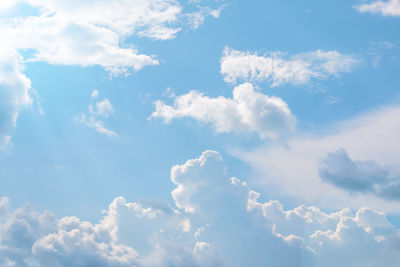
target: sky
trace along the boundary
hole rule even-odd
[[[301,1],[279,0],[252,1],[238,0],[70,0],[1,0],[0,8],[0,266],[30,267],[105,266],[308,266],[397,266],[400,261],[400,50],[400,0],[315,0]]]

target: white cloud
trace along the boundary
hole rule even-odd
[[[386,16],[400,16],[400,1],[398,0],[388,0],[384,1],[375,1],[371,3],[359,5],[355,7],[361,12],[366,12],[377,13]]]
[[[256,53],[244,52],[225,47],[221,60],[221,67],[220,71],[227,83],[236,83],[241,80],[250,81],[267,82],[274,86],[278,86],[288,83],[296,85],[307,83],[314,79],[321,79],[330,76],[336,76],[342,72],[350,72],[358,61],[350,55],[343,55],[336,51],[329,51],[325,52],[320,50],[294,55],[288,58],[282,52],[270,52],[262,56]]]
[[[6,197],[2,197],[0,200],[0,218],[2,218],[6,217],[7,214],[9,210],[9,199]]]
[[[91,98],[94,99],[92,98],[97,98],[99,95],[99,91],[97,90],[93,90],[91,94]]]
[[[191,198],[197,195],[201,192],[204,192],[205,188],[209,189],[210,183],[217,187],[214,188],[210,194],[222,194],[223,190],[219,191],[220,185],[226,183],[225,179],[225,168],[222,157],[216,151],[206,151],[198,158],[189,160],[183,165],[177,165],[172,168],[171,173],[171,181],[177,186],[171,193],[177,207],[185,210],[185,212],[192,213],[199,212],[200,207],[211,208],[200,204],[194,202],[196,201]],[[214,201],[211,197],[209,201]],[[212,172],[213,176],[208,175]],[[208,180],[213,178],[213,181]]]
[[[147,37],[153,39],[166,40],[170,39],[175,38],[178,32],[181,31],[181,28],[176,28],[174,29],[163,26],[156,25],[151,28],[141,31],[137,34],[140,36]]]
[[[205,123],[212,124],[217,132],[225,132],[246,133],[251,132],[256,133],[262,138],[274,138],[291,133],[294,129],[296,124],[296,120],[285,102],[281,99],[277,97],[271,97],[255,91],[253,87],[249,82],[236,87],[233,92],[233,99],[221,97],[211,98],[196,91],[192,91],[187,94],[175,97],[173,106],[169,106],[159,100],[155,102],[156,109],[150,118],[163,118],[167,123],[176,118],[185,117],[190,117]]]
[[[314,207],[309,207],[301,206],[292,210],[285,211],[280,203],[276,201],[267,202],[263,204],[253,200],[250,201],[250,210],[259,211],[273,227],[275,234],[290,243],[297,243],[308,247],[313,253],[312,264],[307,264],[304,266],[371,266],[392,265],[399,260],[398,248],[395,244],[400,239],[399,230],[389,223],[383,213],[377,212],[367,208],[361,208],[354,215],[350,210],[346,209],[329,214],[325,213]]]
[[[339,97],[331,96],[327,96],[324,101],[324,103],[331,105],[335,105],[341,102],[342,101]]]
[[[165,97],[170,98],[174,98],[176,95],[174,89],[170,87],[169,87],[163,92],[162,96]]]
[[[208,256],[203,254],[205,258],[201,258],[192,251],[193,243],[165,239],[170,236],[184,237],[188,234],[179,231],[178,226],[183,218],[172,210],[161,210],[150,207],[144,207],[137,203],[128,203],[123,197],[118,197],[110,204],[102,220],[96,224],[81,220],[76,217],[65,217],[58,220],[50,212],[38,213],[28,206],[18,209],[7,216],[0,224],[1,235],[0,242],[0,262],[2,266],[61,266],[181,266],[216,266],[213,264],[209,265],[201,264],[201,260],[207,260]],[[138,251],[133,247],[139,247]]]
[[[12,132],[16,125],[17,119],[22,109],[23,109],[32,105],[33,100],[31,96],[31,81],[22,73],[23,71],[22,59],[15,50],[5,47],[0,50],[0,148],[5,147],[10,143]]]
[[[147,65],[157,65],[158,61],[147,55],[139,54],[134,47],[120,47],[123,36],[109,28],[80,22],[70,21],[56,15],[51,17],[29,17],[20,22],[15,22],[16,26],[2,25],[0,27],[10,41],[11,45],[19,49],[33,49],[35,53],[29,61],[44,61],[51,64],[60,65],[79,65],[84,67],[89,66],[98,65],[116,75],[128,73],[132,70],[138,70]]]
[[[74,118],[80,123],[84,124],[89,127],[94,129],[98,132],[107,136],[111,138],[114,138],[118,136],[116,132],[112,130],[108,129],[104,126],[104,121],[101,119],[107,119],[110,115],[114,113],[114,108],[109,99],[105,98],[104,100],[98,101],[93,105],[88,105],[89,111],[88,115],[81,113],[78,117]],[[97,98],[99,94],[98,90],[94,90],[91,95],[91,99]]]
[[[388,222],[384,214],[367,208],[361,208],[354,214],[348,209],[344,209],[337,212],[327,213],[321,211],[315,207],[309,207],[302,205],[292,210],[284,210],[283,205],[277,201],[271,201],[263,203],[259,202],[260,194],[252,190],[243,182],[236,178],[229,179],[226,175],[226,169],[222,157],[216,151],[206,151],[199,158],[190,160],[182,165],[173,166],[171,174],[171,179],[177,186],[172,195],[178,207],[191,213],[190,218],[193,224],[200,223],[208,223],[206,228],[199,228],[195,235],[202,238],[205,242],[204,246],[210,246],[229,254],[232,258],[223,263],[229,266],[264,266],[267,262],[274,266],[337,266],[341,265],[356,266],[362,266],[373,264],[370,266],[386,265],[393,266],[400,259],[399,248],[395,243],[400,241],[400,231]],[[236,239],[241,241],[239,246],[234,245]],[[224,255],[220,256],[225,259]]]
[[[0,10],[5,11],[22,2],[28,3],[39,10],[40,15],[34,16],[11,18],[0,18],[0,30],[2,34],[2,40],[0,56],[0,148],[5,148],[11,141],[11,134],[21,110],[31,105],[33,101],[30,95],[31,87],[30,80],[23,73],[23,63],[27,61],[44,61],[52,64],[89,66],[98,65],[103,67],[113,75],[127,74],[132,70],[138,70],[147,65],[155,65],[159,62],[151,56],[141,54],[132,46],[122,45],[125,38],[133,34],[137,34],[163,40],[175,37],[179,29],[170,25],[181,22],[182,6],[176,1],[172,0],[168,1],[154,0],[143,1],[139,0],[132,1],[120,0],[111,2],[102,0],[94,1],[72,1],[46,0],[23,0],[19,1],[1,1]],[[87,124],[106,134],[113,134],[109,131],[105,131],[101,121],[89,119]],[[33,57],[24,60],[17,50],[34,50]],[[99,112],[109,112],[110,104],[97,107]]]
[[[52,214],[48,212],[41,213],[36,212],[31,206],[27,205],[12,212],[5,217],[2,217],[0,229],[1,234],[0,243],[1,241],[0,252],[0,264],[3,266],[27,266],[27,261],[29,261],[32,247],[34,243],[42,237],[56,230],[56,220]]]
[[[226,3],[225,5],[221,5],[218,9],[213,9],[209,7],[199,7],[200,10],[197,12],[190,13],[187,15],[189,22],[189,23],[193,29],[196,29],[200,27],[204,22],[206,16],[211,16],[215,18],[219,18],[221,11],[226,7]]]
[[[398,106],[384,108],[364,114],[332,126],[325,130],[323,135],[312,132],[299,134],[287,140],[285,145],[278,144],[261,147],[249,152],[241,151],[234,151],[236,155],[250,164],[258,175],[252,182],[274,195],[281,193],[287,196],[312,205],[318,205],[323,208],[338,208],[346,205],[351,208],[359,208],[367,204],[370,208],[391,212],[400,212],[399,206],[395,199],[399,192],[395,182],[400,176],[400,144],[397,139],[400,134],[400,126],[399,122],[400,110]],[[387,179],[391,182],[386,186],[380,187],[377,194],[344,191],[330,183],[323,182],[319,176],[320,162],[330,153],[338,150],[341,148],[345,149],[351,159],[349,163],[350,169],[343,169],[333,168],[333,172],[337,172],[340,175],[355,173],[359,182],[365,183],[371,179]],[[359,168],[367,164],[368,168]],[[386,171],[388,175],[382,176]]]
[[[100,66],[113,75],[128,75],[133,71],[137,71],[146,66],[160,64],[155,56],[142,54],[133,45],[124,43],[129,36],[142,36],[157,40],[164,40],[174,38],[181,29],[190,26],[186,16],[191,15],[183,12],[184,5],[175,0],[117,0],[113,1],[99,0],[82,1],[74,0],[70,1],[56,0],[2,0],[0,4],[0,31],[2,35],[2,42],[0,46],[0,103],[2,107],[0,111],[0,148],[5,148],[11,141],[11,133],[21,109],[32,104],[32,99],[29,94],[31,90],[30,80],[22,73],[24,64],[28,62],[36,62],[40,61],[55,65],[92,66]],[[19,15],[18,11],[21,4],[28,5],[36,11],[30,15]],[[100,120],[89,119],[87,123],[105,133],[112,134],[105,131]],[[25,54],[26,58],[21,57]]]
[[[2,11],[6,11],[16,4],[17,2],[17,0],[4,0],[0,2],[0,12]]]
[[[0,29],[5,40],[13,47],[17,49],[30,49],[35,52],[29,61],[42,61],[58,65],[101,66],[114,75],[125,74],[142,69],[145,66],[159,64],[158,60],[149,55],[140,54],[136,48],[131,45],[123,44],[127,37],[134,35],[146,37],[157,40],[173,39],[186,23],[186,16],[191,15],[182,12],[183,6],[176,0],[135,0],[131,1],[125,0],[108,1],[102,0],[81,1],[41,0],[20,0],[38,10],[39,15],[24,17],[0,19]]]
[[[178,208],[144,206],[139,203],[129,203],[122,197],[115,198],[104,213],[104,217],[96,224],[73,217],[56,218],[49,212],[40,213],[27,206],[6,213],[0,222],[0,262],[2,266],[147,266],[311,266],[383,266],[394,267],[400,259],[398,243],[400,239],[400,231],[389,223],[384,214],[367,208],[362,208],[353,214],[348,208],[332,213],[326,213],[315,207],[300,206],[291,210],[285,210],[282,204],[277,201],[260,202],[260,194],[250,189],[245,182],[226,176],[226,167],[220,154],[214,151],[205,151],[199,158],[193,159],[172,168],[171,179],[177,187],[172,194]],[[4,197],[0,202],[0,207],[8,205],[8,200]]]
[[[89,105],[89,112],[94,115],[98,115],[100,116],[107,117],[114,112],[114,109],[112,105],[109,100],[109,99],[106,98],[101,101],[96,102],[94,107],[91,105]]]
[[[107,136],[111,138],[119,136],[117,134],[117,133],[112,130],[105,128],[104,123],[103,121],[95,119],[97,118],[93,116],[88,117],[87,118],[85,114],[81,113],[79,118],[78,119],[79,122],[86,125],[87,126],[94,129],[98,132]]]

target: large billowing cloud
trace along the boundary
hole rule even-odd
[[[343,72],[350,72],[358,61],[350,55],[344,55],[336,51],[329,51],[325,52],[320,50],[294,55],[288,58],[284,53],[278,52],[271,52],[264,55],[259,55],[256,53],[244,52],[225,47],[221,61],[221,67],[220,71],[226,82],[232,83],[236,83],[243,80],[247,81],[268,82],[273,86],[277,86],[289,83],[291,84],[298,85],[307,83],[314,79],[326,78],[329,76],[336,76]]]
[[[400,1],[398,0],[387,0],[383,1],[374,1],[370,3],[362,4],[355,7],[361,12],[366,12],[377,13],[386,16],[400,16]]]
[[[397,139],[400,134],[400,110],[398,106],[384,108],[367,113],[329,127],[332,130],[323,134],[309,133],[302,133],[288,139],[284,145],[278,144],[265,146],[249,152],[242,151],[236,154],[252,166],[258,175],[252,182],[256,183],[272,193],[277,191],[301,201],[326,208],[337,208],[346,205],[352,208],[358,208],[364,205],[377,209],[382,209],[387,212],[400,212],[399,200],[400,154],[400,144]]]
[[[170,179],[177,186],[172,193],[176,208],[165,206],[147,207],[137,203],[130,203],[121,197],[116,198],[109,206],[102,220],[95,224],[83,221],[76,217],[55,218],[50,212],[39,213],[29,206],[25,206],[14,211],[10,210],[7,197],[0,200],[0,210],[3,214],[0,224],[0,262],[2,266],[196,266],[380,266],[395,266],[400,259],[400,231],[388,222],[384,214],[367,208],[361,208],[355,214],[347,208],[334,213],[325,213],[315,207],[300,206],[292,210],[285,210],[282,204],[277,201],[260,202],[260,194],[250,189],[247,184],[234,177],[230,178],[226,175],[226,167],[220,154],[214,151],[206,151],[199,158],[188,160],[185,164],[173,166]]]
[[[210,98],[196,91],[191,91],[187,94],[175,97],[173,106],[168,105],[159,100],[155,102],[156,109],[151,118],[163,118],[167,123],[174,119],[184,117],[193,118],[202,122],[211,124],[217,132],[221,133],[225,132],[244,133],[251,132],[256,133],[262,138],[274,138],[291,133],[294,129],[296,124],[296,120],[285,102],[281,98],[265,95],[256,91],[250,83],[246,83],[236,87],[233,91],[233,98],[226,98],[221,96],[216,98]]]

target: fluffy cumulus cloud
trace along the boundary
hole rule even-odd
[[[341,149],[335,152],[329,154],[320,162],[319,173],[320,177],[325,181],[333,184],[345,190],[354,192],[371,193],[391,199],[400,199],[400,178],[390,178],[390,173],[377,163],[371,160],[361,161],[353,161],[344,149]]]
[[[23,70],[22,59],[14,49],[5,47],[0,50],[0,148],[4,148],[10,143],[12,131],[16,125],[17,119],[22,109],[30,106],[33,100],[31,96],[31,83],[28,77],[23,74]]]
[[[302,205],[292,210],[285,210],[282,204],[277,201],[262,202],[260,194],[249,188],[247,184],[234,177],[229,178],[226,174],[226,167],[220,154],[214,151],[205,151],[200,157],[172,167],[171,180],[176,186],[172,193],[176,208],[166,205],[162,207],[143,206],[139,203],[129,203],[122,197],[115,198],[107,209],[103,218],[95,224],[72,217],[57,218],[49,212],[38,212],[28,205],[16,210],[10,210],[7,197],[0,200],[0,210],[3,215],[0,222],[0,262],[2,266],[206,266],[395,266],[400,259],[400,233],[386,218],[384,214],[367,208],[360,208],[354,214],[349,208],[331,213],[326,213],[317,208]]]
[[[287,140],[285,144],[275,144],[257,148],[251,151],[232,151],[239,157],[249,163],[258,175],[252,181],[275,197],[279,197],[276,192],[284,193],[292,198],[309,204],[331,209],[346,206],[353,208],[357,208],[364,205],[387,212],[400,212],[399,206],[400,146],[398,139],[400,132],[400,124],[398,119],[400,115],[400,109],[397,105],[380,109],[360,115],[332,126],[322,134],[310,133],[299,133]]]
[[[114,108],[108,98],[95,102],[95,105],[91,104],[88,106],[89,110],[88,114],[81,113],[78,117],[75,118],[78,122],[84,124],[89,127],[92,128],[99,133],[103,134],[109,137],[116,137],[118,136],[116,132],[112,130],[108,129],[104,126],[104,119],[107,119],[110,115],[114,113]],[[99,95],[98,90],[94,90],[91,94],[91,98],[92,100],[96,99]]]
[[[384,1],[374,1],[370,3],[362,4],[355,7],[361,12],[366,12],[377,13],[386,16],[400,16],[400,1],[398,0],[388,0]]]
[[[51,64],[74,65],[88,66],[93,65],[99,65],[116,74],[131,70],[139,70],[144,66],[158,64],[158,61],[150,56],[141,54],[133,47],[120,45],[126,37],[135,33],[146,30],[150,34],[152,28],[163,27],[168,30],[167,24],[178,20],[178,16],[181,11],[179,3],[172,1],[151,0],[147,1],[126,1],[122,0],[110,2],[106,1],[71,1],[67,2],[54,0],[50,1],[44,0],[22,0],[36,9],[39,15],[20,18],[3,19],[0,25],[2,31],[13,46],[19,49],[33,49],[35,53],[31,61],[45,61]],[[166,38],[164,33],[160,33],[160,39]],[[153,34],[154,39],[158,36]]]
[[[37,11],[30,16],[0,19],[0,28],[3,34],[12,46],[19,49],[29,49],[35,51],[30,61],[43,61],[53,64],[89,66],[96,65],[102,66],[113,74],[125,74],[132,70],[138,70],[147,65],[155,65],[159,62],[153,56],[140,54],[136,48],[131,45],[124,45],[124,40],[128,37],[134,35],[151,38],[157,40],[173,39],[185,24],[190,24],[186,19],[190,14],[183,13],[183,6],[176,0],[137,0],[131,1],[123,0],[111,1],[97,0],[85,1],[31,0],[21,0],[5,5],[9,9],[16,8],[23,3],[29,5]],[[202,19],[209,14],[201,13]]]
[[[345,55],[335,51],[323,51],[319,50],[311,52],[299,54],[288,57],[283,53],[279,52],[270,52],[263,55],[259,55],[255,53],[239,51],[227,47],[224,50],[221,60],[221,66],[220,71],[226,82],[232,83],[236,83],[241,80],[263,82],[267,82],[274,86],[279,86],[288,83],[298,85],[307,83],[314,79],[322,79],[331,76],[336,76],[343,72],[350,72],[358,61],[350,55]]]
[[[265,95],[256,91],[250,83],[246,83],[238,86],[233,90],[233,98],[226,98],[221,96],[216,98],[210,98],[196,91],[191,91],[187,94],[175,97],[173,105],[170,106],[159,100],[155,102],[156,111],[150,116],[153,118],[163,118],[167,123],[176,118],[187,117],[193,118],[199,121],[210,124],[214,127],[216,131],[221,133],[226,132],[244,133],[249,132],[257,133],[262,138],[278,138],[279,136],[286,135],[293,131],[296,124],[296,120],[285,102],[281,98]]]

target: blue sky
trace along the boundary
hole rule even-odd
[[[92,0],[87,2],[54,0],[6,0],[0,4],[0,31],[3,37],[0,46],[0,182],[0,262],[2,266],[363,266],[395,266],[399,260],[400,224],[400,142],[400,97],[399,93],[400,47],[399,33],[400,4],[398,0],[376,1],[340,0],[280,1],[202,0],[183,1],[171,0]]]

